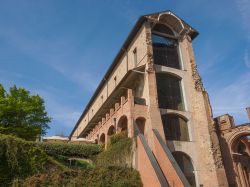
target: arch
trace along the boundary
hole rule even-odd
[[[230,148],[230,152],[232,153],[237,152],[236,149],[237,151],[237,146],[241,138],[246,137],[250,135],[250,125],[240,125],[242,126],[238,126],[232,130],[235,131],[228,137],[227,141]]]
[[[172,36],[176,36],[175,35],[172,29],[166,25],[161,23],[156,23],[153,27],[152,31],[155,32],[153,31],[160,33]]]
[[[172,113],[168,113],[170,114],[164,114],[161,116],[166,140],[170,140],[185,141],[189,141],[189,133],[187,119],[178,114]]]
[[[172,13],[170,12],[166,13],[164,13],[159,15],[158,20],[167,24],[173,28],[177,33],[181,34],[185,27],[184,26],[182,21],[180,20],[182,19],[180,19]]]
[[[120,117],[120,118],[117,125],[119,133],[120,132],[129,130],[128,129],[128,121],[127,116],[123,115],[125,116]]]
[[[139,117],[136,119],[136,123],[140,131],[144,136],[145,133],[145,125],[146,119],[143,117]]]
[[[180,151],[176,151],[172,153],[173,155],[173,156],[178,164],[183,173],[187,179],[189,183],[192,187],[194,187],[196,186],[194,170],[193,164],[191,158],[185,153]]]
[[[105,136],[105,135],[106,134],[102,133],[99,139],[99,144],[105,144],[105,138],[106,140]]]
[[[243,138],[240,138],[237,144],[236,144],[234,152],[236,152],[242,155],[246,156],[250,156],[250,145],[249,138],[245,137],[241,137]]]
[[[183,99],[182,90],[181,79],[177,76],[167,73],[156,73],[157,89],[158,96],[158,100],[159,108],[161,108],[177,110],[183,111],[184,109],[184,103]]]
[[[245,186],[249,186],[250,182],[249,178],[250,168],[249,157],[250,159],[250,143],[249,139],[250,131],[250,125],[248,124],[244,124],[246,125],[242,125],[231,128],[231,132],[228,137],[227,139],[228,147],[229,145],[229,150],[233,159],[235,175],[235,180],[244,185]]]
[[[98,139],[95,139],[94,142],[96,144],[98,144]]]
[[[111,136],[114,134],[115,134],[115,127],[112,125],[111,125],[108,130],[107,135],[108,140],[110,137]]]
[[[188,121],[188,117],[187,116],[186,117],[184,113],[184,115],[180,113],[177,112],[179,111],[174,112],[176,111],[172,112],[173,111],[166,113],[170,115],[172,115],[170,114],[175,115],[185,120],[186,121]]]

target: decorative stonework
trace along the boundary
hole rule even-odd
[[[150,23],[152,22],[148,23],[146,30],[146,37],[147,51],[147,55],[148,67],[147,71],[149,72],[153,72],[154,68],[153,63],[153,53],[152,46],[151,31],[152,23]]]
[[[243,125],[237,126],[236,128],[232,128],[230,132],[229,130],[228,133],[223,136],[226,136],[227,140],[228,144],[229,142],[230,149],[232,146],[238,138],[245,135],[249,135],[250,133],[250,124],[245,124]]]
[[[194,60],[191,59],[190,61],[192,70],[192,74],[195,84],[195,89],[200,92],[205,90],[203,86],[202,80],[199,74],[197,69],[197,65],[195,64]]]

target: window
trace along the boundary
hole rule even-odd
[[[174,38],[174,34],[171,29],[166,26],[161,24],[157,24],[154,28],[153,30],[152,39],[153,45],[153,49],[154,63],[160,65],[178,69],[181,69],[179,61],[178,48],[178,43],[177,39]]]
[[[137,61],[137,49],[136,47],[133,51],[133,55],[134,65],[136,67],[138,62]]]
[[[169,74],[163,73],[157,73],[156,76],[157,85],[158,99],[158,103],[160,108],[163,108],[177,110],[184,110],[184,106],[182,94],[181,85],[181,80],[177,77],[173,76]]]
[[[116,80],[117,80],[116,76],[114,78],[114,82],[116,88]]]
[[[191,187],[195,187],[196,186],[195,179],[194,170],[192,162],[189,156],[182,152],[177,151],[172,153],[173,155],[173,156],[178,164],[180,168],[184,174],[188,181],[191,186]]]
[[[179,116],[174,114],[165,114],[161,116],[162,118],[163,127],[166,139],[167,140],[188,141],[189,141],[189,137],[187,120],[186,120]]]

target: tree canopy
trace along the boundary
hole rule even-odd
[[[39,95],[30,95],[29,91],[23,88],[17,88],[16,85],[10,88],[8,94],[0,83],[0,132],[7,134],[13,134],[26,139],[34,139],[38,134],[45,135],[46,131],[49,127],[48,123],[49,124],[51,120],[46,111],[44,101]]]

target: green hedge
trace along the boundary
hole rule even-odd
[[[90,169],[66,172],[56,172],[49,174],[41,174],[29,177],[23,181],[16,182],[16,186],[24,187],[28,186],[37,187],[45,187],[49,186],[60,187],[62,186],[67,187],[79,186],[90,187],[142,187],[142,185],[139,174],[136,170],[130,168],[118,167],[98,167]]]
[[[38,143],[39,147],[44,150],[47,154],[52,156],[56,156],[60,155],[70,157],[80,157],[89,158],[101,152],[102,150],[102,149],[99,145],[93,144],[76,144],[58,143]]]
[[[45,166],[49,161],[48,157],[45,152],[38,147],[36,145],[34,142],[29,142],[22,139],[18,138],[8,135],[4,135],[0,134],[0,184],[5,184],[9,183],[12,179],[17,178],[23,178],[29,175],[40,172],[45,170]]]

